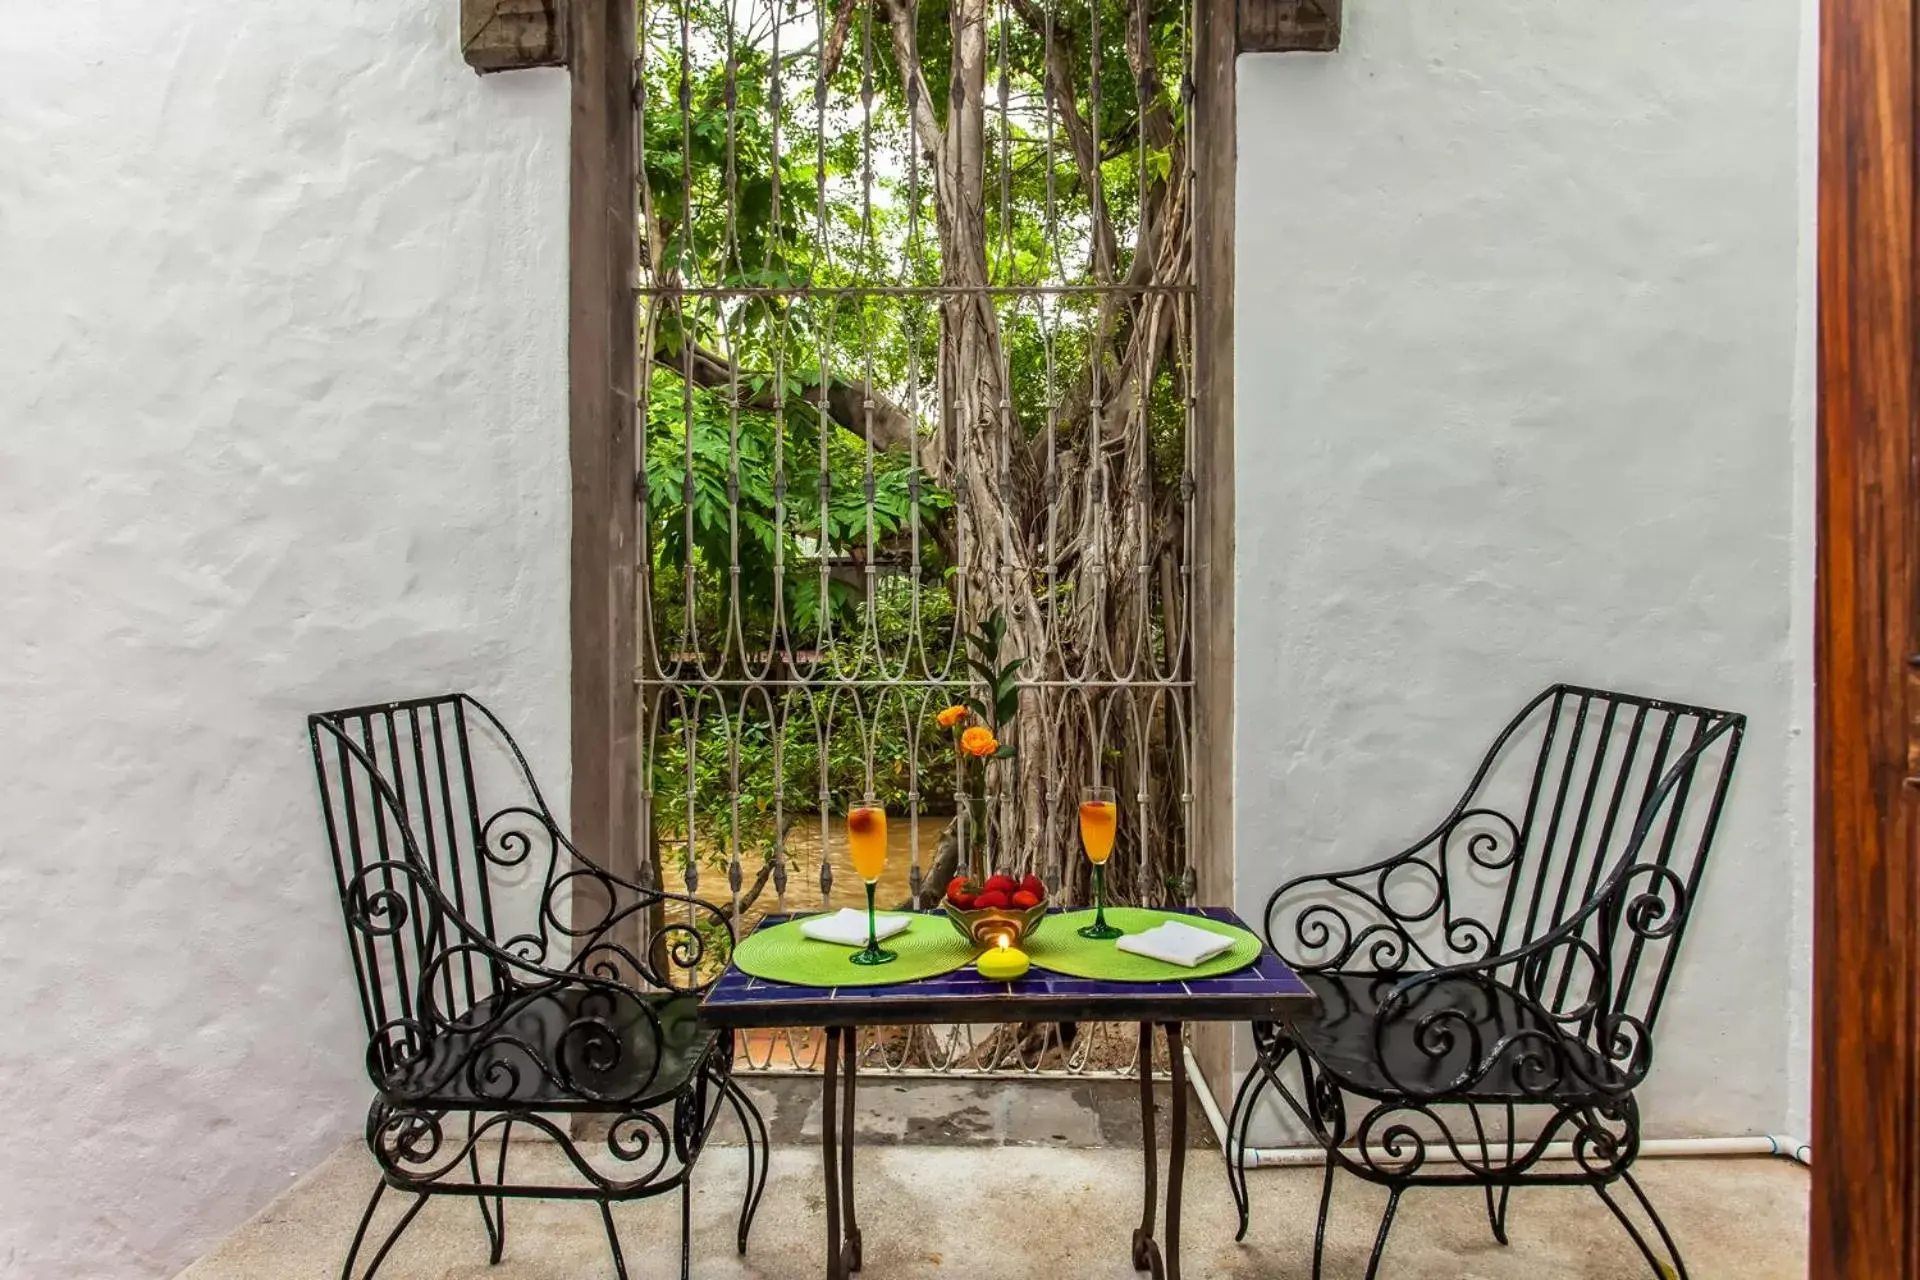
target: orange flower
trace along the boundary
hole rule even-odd
[[[960,744],[961,749],[969,754],[978,758],[985,758],[994,754],[998,749],[999,745],[991,730],[983,726],[974,726],[969,728],[961,735]]]
[[[944,728],[951,728],[967,717],[968,713],[968,708],[962,705],[952,705],[939,712],[936,718],[939,725]]]

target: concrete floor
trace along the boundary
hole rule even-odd
[[[902,1078],[867,1073],[860,1077],[856,1111],[857,1136],[862,1145],[1015,1146],[1139,1149],[1142,1124],[1137,1083],[1131,1079],[1090,1077],[1017,1080],[978,1077]],[[818,1143],[821,1115],[820,1079],[817,1075],[753,1077],[746,1085],[764,1119],[774,1146]],[[1189,1105],[1189,1145],[1217,1149],[1217,1142],[1196,1100]],[[1156,1129],[1163,1148],[1171,1133],[1164,1080],[1157,1086]],[[730,1125],[715,1130],[714,1141],[737,1141]]]
[[[1141,1160],[1130,1088],[943,1083],[875,1084],[862,1089],[858,1184],[867,1276],[877,1280],[1129,1280],[1128,1238],[1141,1210]],[[1478,1191],[1427,1191],[1403,1199],[1379,1280],[1644,1280],[1650,1271],[1597,1198],[1578,1188],[1517,1191],[1510,1212],[1510,1248],[1492,1241]],[[702,1156],[694,1198],[694,1275],[702,1280],[820,1276],[825,1269],[817,1106],[802,1081],[761,1097],[777,1143],[773,1170],[746,1258],[735,1255],[732,1232],[746,1166],[741,1148],[715,1145]],[[1804,1277],[1808,1172],[1779,1159],[1645,1161],[1640,1178],[1677,1238],[1695,1280]],[[478,1211],[470,1200],[430,1201],[379,1274],[388,1280],[591,1280],[614,1275],[597,1211],[590,1203],[510,1202],[507,1256],[490,1268]],[[356,1143],[337,1154],[186,1272],[179,1280],[332,1280],[376,1177],[372,1160]],[[1255,1223],[1246,1244],[1233,1243],[1234,1215],[1217,1149],[1190,1150],[1182,1252],[1188,1279],[1309,1276],[1318,1169],[1268,1169],[1250,1174]],[[677,1202],[670,1197],[615,1208],[633,1280],[677,1276]],[[1385,1192],[1345,1178],[1337,1187],[1325,1280],[1361,1280]],[[542,1143],[515,1143],[514,1169],[529,1176],[559,1156]],[[405,1202],[390,1194],[374,1231],[396,1219]],[[945,1128],[927,1122],[929,1109],[960,1117]],[[1196,1142],[1212,1143],[1196,1107]]]

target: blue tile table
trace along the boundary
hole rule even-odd
[[[707,993],[700,1017],[715,1028],[819,1027],[825,1030],[822,1141],[825,1176],[828,1280],[843,1280],[861,1269],[861,1234],[854,1210],[853,1153],[857,1029],[869,1025],[1038,1022],[1128,1021],[1140,1024],[1139,1074],[1145,1161],[1144,1217],[1131,1242],[1134,1266],[1160,1280],[1180,1280],[1179,1227],[1186,1138],[1186,1078],[1182,1030],[1187,1022],[1286,1020],[1311,1012],[1318,1002],[1307,985],[1269,950],[1251,966],[1222,977],[1158,982],[1112,982],[1063,976],[1036,968],[1012,983],[984,980],[970,967],[941,976],[891,985],[829,988],[795,985],[754,977],[731,966]],[[1171,1130],[1163,1240],[1156,1238],[1158,1160],[1152,1068],[1152,1027],[1164,1027],[1171,1061]],[[1192,913],[1244,927],[1235,912],[1204,907]],[[759,927],[766,928],[794,917],[770,916]]]

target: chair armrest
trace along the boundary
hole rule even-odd
[[[508,806],[493,813],[481,827],[480,845],[483,856],[495,866],[513,867],[525,862],[535,849],[533,831],[545,839],[550,861],[540,905],[541,933],[523,933],[505,940],[505,946],[545,955],[548,933],[567,940],[573,949],[564,971],[622,980],[622,974],[639,975],[663,990],[700,990],[711,984],[730,957],[734,940],[732,922],[725,910],[691,896],[648,887],[609,870],[585,853],[567,836],[536,790],[530,804]],[[650,942],[665,964],[635,953],[630,945],[650,922]],[[705,980],[675,981],[674,970],[696,977],[711,962],[710,945],[722,952]],[[579,904],[597,899],[605,905],[600,916],[581,922]],[[676,920],[670,907],[683,908]]]
[[[1514,862],[1520,835],[1512,820],[1495,809],[1466,807],[1463,801],[1437,828],[1395,854],[1351,869],[1302,875],[1285,883],[1268,898],[1263,916],[1267,942],[1290,966],[1303,973],[1354,971],[1390,972],[1475,959],[1492,950],[1492,932],[1479,920],[1456,914],[1447,888],[1448,864],[1464,832],[1463,854],[1483,869],[1502,870]]]
[[[1615,977],[1615,949],[1624,941],[1665,936],[1681,926],[1686,912],[1685,889],[1671,871],[1655,862],[1628,862],[1565,922],[1522,946],[1468,962],[1438,967],[1399,979],[1381,1002],[1374,1019],[1374,1047],[1390,1077],[1415,1096],[1431,1097],[1472,1088],[1504,1065],[1526,1091],[1543,1094],[1570,1087],[1614,1097],[1636,1088],[1652,1065],[1649,1027],[1622,1007]],[[1390,1042],[1398,1035],[1430,1064],[1464,1058],[1464,1066],[1444,1083],[1417,1085],[1393,1068]],[[1491,1036],[1465,1005],[1471,997],[1478,1006],[1505,1000],[1528,1023]]]

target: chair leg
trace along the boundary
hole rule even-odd
[[[691,1177],[684,1177],[681,1183],[679,1195],[680,1205],[680,1242],[681,1246],[680,1261],[680,1280],[690,1280],[691,1216]]]
[[[1256,1061],[1255,1067],[1246,1074],[1237,1092],[1225,1128],[1228,1139],[1226,1167],[1230,1190],[1234,1200],[1239,1220],[1235,1241],[1244,1241],[1250,1225],[1250,1200],[1246,1182],[1245,1153],[1246,1134],[1264,1078]]]
[[[490,1259],[490,1265],[497,1265],[503,1256],[505,1235],[504,1195],[496,1195],[494,1202],[494,1220],[497,1225],[497,1233]],[[495,1183],[497,1187],[504,1187],[512,1123],[510,1119],[502,1128],[500,1151],[497,1158]]]
[[[1366,1275],[1366,1280],[1375,1280],[1401,1195],[1404,1191],[1404,1187],[1394,1187],[1390,1190],[1389,1199],[1378,1230]]]
[[[618,1280],[629,1280],[626,1266],[615,1222],[611,1210],[611,1202],[602,1199],[599,1203]]]
[[[1497,1188],[1498,1194],[1496,1199],[1496,1187],[1492,1184],[1487,1184],[1484,1188],[1490,1225],[1497,1242],[1504,1246],[1510,1244],[1506,1229],[1506,1216],[1511,1186],[1503,1184]]]
[[[355,1263],[369,1226],[386,1189],[386,1182],[383,1178],[376,1181],[376,1185],[364,1211],[357,1230],[353,1238],[341,1272],[341,1280],[351,1280]]]
[[[1337,1164],[1336,1157],[1329,1151],[1326,1160],[1322,1190],[1317,1218],[1313,1257],[1312,1280],[1321,1280],[1322,1272],[1326,1231]]]
[[[1679,1251],[1669,1231],[1640,1186],[1631,1174],[1623,1171],[1621,1177],[1657,1231],[1670,1263],[1661,1261],[1642,1232],[1632,1221],[1613,1196],[1605,1183],[1594,1183],[1594,1190],[1625,1229],[1640,1251],[1657,1280],[1688,1280],[1688,1275]]]
[[[477,1195],[475,1199],[482,1217],[489,1243],[489,1265],[497,1265],[502,1259],[504,1248],[504,1196],[495,1195],[490,1209],[487,1196]],[[495,1186],[503,1186],[512,1121],[508,1119],[502,1127],[500,1149],[496,1165]],[[473,1181],[477,1185],[481,1183],[477,1148],[472,1145],[473,1133],[473,1122],[470,1116],[468,1161]]]
[[[394,1245],[424,1206],[429,1194],[421,1191],[386,1237],[360,1280],[372,1280]],[[357,1259],[368,1229],[386,1188],[386,1184],[383,1178],[378,1182],[365,1210],[342,1269],[342,1280],[352,1280]]]
[[[770,1143],[764,1120],[751,1100],[730,1077],[723,1086],[723,1092],[738,1118],[744,1136],[748,1163],[746,1192],[743,1201],[737,1235],[737,1251],[742,1254],[746,1252],[751,1226],[764,1190],[771,1161]]]

